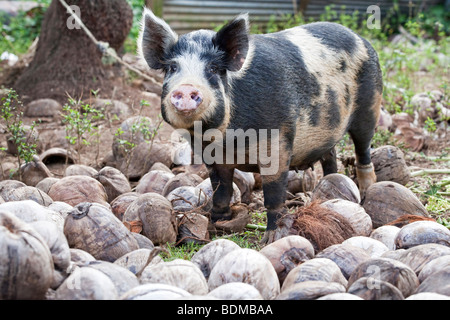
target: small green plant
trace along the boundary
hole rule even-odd
[[[21,172],[22,160],[26,163],[31,162],[36,154],[37,143],[37,138],[35,135],[35,129],[37,124],[34,120],[28,130],[23,123],[23,105],[19,98],[19,97],[15,90],[9,89],[7,93],[1,100],[0,113],[0,117],[4,122],[6,130],[9,135],[8,139],[17,149],[17,159],[19,167],[18,171],[20,180],[22,179]]]
[[[437,130],[436,123],[432,118],[428,117],[426,118],[424,125],[424,129],[430,132],[435,132]]]
[[[118,127],[115,133],[115,137],[125,155],[125,175],[128,176],[128,168],[134,151],[137,146],[137,142],[138,138],[144,140],[150,144],[149,153],[151,151],[155,137],[156,138],[157,134],[163,123],[162,115],[159,113],[157,123],[154,127],[151,122],[148,118],[141,116],[144,108],[150,106],[149,102],[145,100],[141,100],[138,120],[133,123],[129,134],[124,131],[121,127]],[[145,169],[148,163],[144,163],[144,167]]]
[[[63,121],[66,125],[66,139],[76,152],[78,157],[78,161],[80,164],[81,157],[80,152],[83,145],[91,145],[87,137],[98,134],[98,128],[95,124],[96,121],[104,119],[104,115],[102,111],[91,107],[88,103],[84,103],[80,100],[76,100],[70,97],[69,96],[68,103],[63,106],[63,114],[62,112]]]

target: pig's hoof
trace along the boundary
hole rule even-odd
[[[266,230],[262,239],[260,242],[261,245],[267,245],[272,243],[281,238],[279,233],[275,230]]]
[[[231,220],[232,218],[232,212],[230,211],[228,212],[220,213],[216,213],[212,212],[211,215],[211,222],[214,223],[218,221],[227,220]]]
[[[376,183],[377,179],[374,169],[374,167],[372,163],[365,165],[358,165],[357,163],[356,170],[358,183],[358,187],[360,191],[360,194],[362,201],[365,197],[366,191],[372,184]]]

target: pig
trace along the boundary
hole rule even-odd
[[[357,183],[362,194],[376,179],[370,155],[371,141],[379,118],[382,95],[382,76],[377,54],[369,42],[344,26],[328,22],[316,22],[269,34],[249,34],[249,14],[241,14],[221,27],[219,31],[199,30],[182,35],[176,34],[166,22],[145,8],[138,43],[138,52],[151,69],[162,70],[165,75],[161,94],[161,111],[163,119],[174,128],[186,130],[192,138],[190,144],[201,143],[201,148],[193,146],[194,153],[205,159],[204,151],[213,144],[220,144],[224,150],[236,148],[235,141],[244,135],[244,161],[211,162],[207,163],[213,191],[211,222],[231,219],[230,200],[233,193],[233,174],[235,169],[261,173],[264,205],[267,210],[267,226],[262,243],[270,243],[285,235],[288,225],[281,218],[286,213],[285,202],[288,172],[293,169],[304,170],[320,161],[324,175],[337,172],[335,145],[348,131],[355,147]],[[267,161],[263,162],[260,149],[251,148],[250,140],[259,145],[265,143],[277,170],[268,170]],[[277,134],[265,134],[266,139],[252,140],[248,131],[261,136],[261,130],[276,130]],[[224,136],[207,139],[201,136],[213,129]],[[227,132],[241,129],[240,134],[236,134],[229,139]],[[256,163],[247,160],[256,156]]]

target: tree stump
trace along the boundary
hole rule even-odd
[[[79,98],[83,95],[89,95],[90,91],[102,88],[102,93],[107,94],[108,90],[113,88],[112,84],[119,69],[114,66],[107,66],[102,64],[102,53],[82,29],[76,27],[74,20],[58,0],[53,0],[48,8],[43,21],[39,40],[34,58],[15,83],[15,88],[25,102],[41,98],[51,98],[63,103],[67,101],[67,93],[75,98]],[[80,18],[98,41],[106,42],[117,51],[121,48],[131,29],[133,17],[132,10],[126,0],[65,0],[69,6],[77,6],[80,10]]]

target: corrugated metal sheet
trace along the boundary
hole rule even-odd
[[[308,1],[300,0],[247,0],[243,1],[229,0],[165,0],[163,8],[163,17],[171,26],[175,31],[181,34],[200,28],[208,29],[212,29],[233,18],[240,13],[247,12],[250,14],[250,18],[252,25],[265,25],[270,19],[281,20],[284,15],[294,13],[294,1],[296,8],[307,5],[304,13],[304,17],[316,19],[325,12],[325,7],[331,5],[335,5],[335,10],[341,11],[341,7],[345,6],[345,13],[351,13],[357,10],[362,14],[366,14],[367,8],[371,5],[379,5],[382,17],[393,7],[393,1],[381,0],[367,0],[363,1],[351,0],[337,0],[333,1],[325,0],[312,0]],[[398,0],[399,7],[402,12],[408,14],[411,9],[414,14],[419,8],[423,9],[432,5],[444,3],[445,0]]]
[[[349,14],[357,10],[364,15],[368,7],[372,5],[377,5],[380,9],[382,17],[386,15],[388,11],[394,7],[394,1],[382,0],[371,0],[367,1],[353,0],[337,0],[333,1],[323,0],[311,0],[309,3],[305,12],[304,13],[305,17],[319,18],[325,11],[325,7],[332,4],[335,6],[335,10],[341,11],[341,7],[345,5],[345,13]],[[443,0],[397,0],[399,8],[402,13],[409,14],[410,8],[413,15],[419,8],[423,10],[425,8],[433,5],[445,3]]]
[[[274,16],[280,19],[281,15],[294,14],[292,0],[254,0],[238,1],[216,0],[165,0],[163,10],[163,17],[177,33],[182,33],[201,28],[211,29],[232,19],[238,14],[246,12],[250,14],[252,24],[265,24]]]

